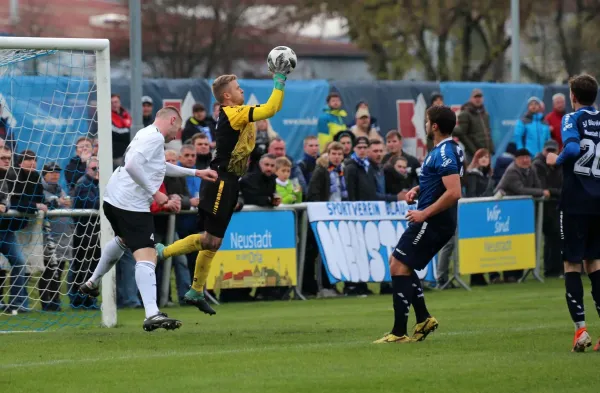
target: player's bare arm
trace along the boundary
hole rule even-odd
[[[420,185],[419,187],[418,185],[414,187],[406,193],[406,202],[409,204],[414,204],[415,202],[415,200],[420,190]]]
[[[407,213],[407,217],[410,222],[418,223],[423,222],[429,218],[455,205],[461,197],[461,186],[459,174],[452,174],[441,178],[446,189],[446,190],[438,200],[430,206],[421,211],[416,210],[412,210]]]

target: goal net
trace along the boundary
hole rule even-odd
[[[112,168],[98,159],[98,147],[105,141],[99,131],[109,119],[110,86],[108,58],[108,40],[0,38],[0,164],[0,332],[44,330],[70,326],[99,325],[102,298],[94,299],[78,294],[78,287],[90,277],[100,257],[101,237],[100,191]],[[109,291],[104,300],[105,324],[111,326],[116,322],[114,299]],[[108,126],[108,146],[102,146],[102,154],[110,156],[110,130]]]

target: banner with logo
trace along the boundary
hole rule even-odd
[[[295,286],[297,282],[296,227],[294,211],[279,210],[260,212],[240,212],[234,214],[226,232],[220,249],[212,263],[207,282],[207,288],[218,291],[225,289],[240,288],[285,286],[283,287]]]
[[[440,86],[446,105],[456,108],[458,114],[462,105],[469,101],[472,90],[477,88],[482,90],[484,98],[484,105],[490,116],[490,124],[492,132],[492,138],[496,149],[495,157],[505,151],[507,145],[512,139],[516,121],[524,116],[527,110],[527,102],[530,97],[535,96],[542,100],[544,96],[544,86],[535,84],[503,84],[476,82],[441,82]]]
[[[317,240],[321,256],[331,283],[340,282],[376,282],[391,281],[389,266],[389,259],[407,225],[406,216],[407,211],[415,209],[416,205],[408,205],[404,202],[387,203],[383,202],[320,202],[308,204],[307,210],[309,222]],[[420,278],[430,282],[436,283],[435,274],[436,258],[424,269],[417,272]]]
[[[459,200],[458,211],[458,239],[460,274],[470,274],[536,268],[535,224],[534,203],[532,198],[516,199],[507,199],[478,198]]]

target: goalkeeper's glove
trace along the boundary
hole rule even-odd
[[[282,90],[284,90],[285,84],[285,82],[287,78],[284,74],[280,73],[274,73],[273,78],[273,79],[275,83],[275,89]]]
[[[289,74],[292,70],[292,67],[290,62],[288,58],[287,60],[282,52],[276,59],[272,69],[271,72],[276,73],[284,74],[285,75]]]

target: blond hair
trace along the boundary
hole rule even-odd
[[[336,141],[334,141],[327,144],[326,151],[328,153],[332,150],[338,151],[342,151],[343,153],[343,148],[342,144]]]
[[[220,76],[213,81],[212,87],[212,91],[213,95],[218,102],[222,103],[224,99],[223,95],[228,86],[232,81],[237,80],[237,76],[231,74],[229,75],[224,75]]]
[[[164,118],[168,117],[174,114],[178,117],[179,120],[183,120],[182,119],[181,115],[178,109],[172,106],[165,106],[158,111],[156,115],[157,119],[159,117]]]
[[[281,168],[290,168],[291,170],[292,164],[289,159],[288,159],[285,157],[277,157],[275,161],[275,169],[278,170]]]

